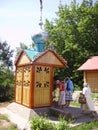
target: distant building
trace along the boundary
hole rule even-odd
[[[98,56],[94,56],[90,58],[89,58],[86,62],[77,69],[80,71],[84,71],[84,81],[88,83],[93,93],[94,92],[98,92]]]

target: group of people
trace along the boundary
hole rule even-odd
[[[57,87],[56,87],[58,90],[58,97],[57,95],[54,97],[58,98],[56,100],[60,109],[62,109],[65,107],[63,106],[68,107],[69,107],[70,103],[70,101],[73,101],[73,98],[72,93],[74,89],[73,83],[71,79],[68,77],[64,79],[64,81],[57,80],[56,83]],[[87,102],[82,104],[81,102],[81,108],[83,113],[87,110],[89,110],[91,112],[91,116],[95,116],[96,114],[96,113],[93,102],[92,101],[91,95],[91,91],[89,86],[88,83],[84,82],[86,83],[83,83],[83,88],[82,93],[79,94],[82,95],[84,98],[85,96],[86,101]],[[55,90],[54,91],[55,93]]]
[[[68,77],[64,79],[64,81],[57,80],[56,83],[57,87],[58,85],[59,90],[58,103],[59,108],[62,109],[65,107],[63,106],[68,107],[70,105],[70,101],[74,100],[73,99],[72,96],[73,88],[73,84],[72,80]]]

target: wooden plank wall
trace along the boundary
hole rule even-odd
[[[87,71],[85,72],[86,76],[86,80],[88,83],[90,87],[92,92],[98,92],[98,71],[94,70],[96,71]]]

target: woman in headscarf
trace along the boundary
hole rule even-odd
[[[72,95],[73,89],[73,83],[69,77],[67,77],[67,79],[66,77],[64,81],[65,95],[65,104],[66,102],[65,106],[68,107],[69,107],[70,103],[70,101],[74,100],[73,99]]]
[[[91,91],[89,87],[88,83],[84,83],[83,86],[82,94],[83,93],[85,95],[86,99],[86,104],[88,108],[91,112],[91,116],[95,116],[96,115],[96,111],[95,110],[94,105],[91,98]]]

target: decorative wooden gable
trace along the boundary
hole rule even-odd
[[[28,56],[24,53],[23,53],[20,58],[18,62],[18,65],[30,63],[30,60]]]
[[[26,52],[23,50],[21,50],[15,61],[15,64],[16,66],[30,63],[31,60],[30,59]]]
[[[41,55],[37,57],[34,62],[43,64],[47,64],[57,67],[57,66],[61,67],[65,67],[67,62],[61,57],[60,58],[60,54],[59,56],[55,51],[51,50],[47,50],[41,54],[39,54]]]

